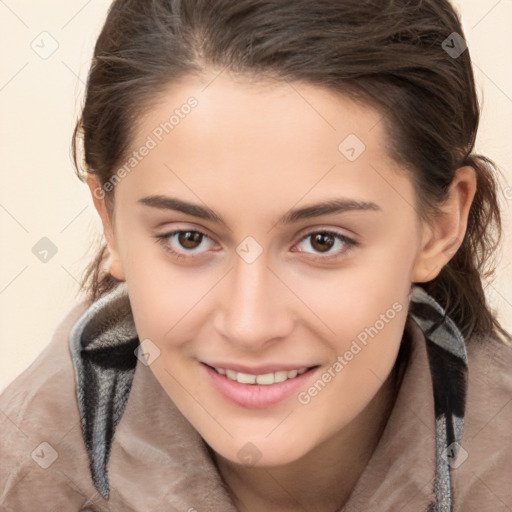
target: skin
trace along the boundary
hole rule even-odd
[[[241,511],[334,510],[345,502],[378,442],[394,400],[394,365],[404,330],[411,283],[432,281],[458,248],[466,230],[468,212],[476,189],[475,171],[468,166],[458,169],[441,214],[427,223],[419,219],[411,176],[386,155],[386,136],[377,111],[354,103],[345,97],[312,85],[254,81],[211,71],[200,78],[191,76],[169,87],[138,124],[133,149],[140,148],[153,130],[192,95],[199,103],[115,188],[114,216],[94,191],[100,185],[93,174],[87,179],[110,248],[110,273],[127,283],[139,339],[149,338],[161,352],[149,367],[180,410],[213,449],[218,467]],[[252,366],[271,362],[322,367],[325,372],[367,326],[371,326],[396,303],[403,307],[309,404],[300,404],[295,395],[267,409],[249,409],[231,403],[209,385],[199,361],[228,361]],[[325,214],[284,226],[275,221],[290,210],[337,197],[375,203],[378,209]],[[225,220],[227,226],[180,212],[140,204],[140,198],[155,195],[171,196],[212,209]],[[179,260],[154,239],[176,229],[201,231],[208,236],[184,247],[177,235],[167,239],[167,245],[190,258]],[[356,134],[367,148],[355,161],[349,161],[337,148],[348,134]],[[250,264],[235,249],[250,235],[264,251]],[[328,229],[359,242],[352,247],[335,238],[316,245],[313,235]],[[250,441],[261,457],[254,465],[244,463],[236,453]]]

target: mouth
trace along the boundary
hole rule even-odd
[[[310,368],[306,367],[292,370],[280,370],[275,372],[271,372],[259,374],[254,374],[242,372],[238,372],[234,370],[218,367],[212,367],[218,374],[226,376],[229,379],[244,384],[251,384],[270,385],[292,379],[306,372]]]
[[[205,363],[199,364],[205,371],[210,382],[215,390],[224,398],[235,404],[246,408],[261,409],[270,407],[290,397],[302,387],[305,387],[307,383],[317,372],[319,365],[292,369],[284,369],[262,373],[252,373],[237,371],[231,368],[224,368],[220,366],[212,366]]]

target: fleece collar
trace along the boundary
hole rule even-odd
[[[82,433],[89,458],[91,475],[95,486],[106,500],[110,495],[107,467],[115,431],[123,414],[129,397],[137,361],[139,342],[132,315],[126,283],[122,283],[90,306],[74,325],[70,333],[69,342],[75,374],[77,401],[80,412]],[[428,512],[453,512],[453,504],[450,465],[457,455],[462,438],[467,387],[467,357],[464,339],[456,325],[446,314],[443,308],[421,287],[413,286],[410,293],[409,315],[420,328],[424,335],[432,380],[435,416],[436,461],[434,491],[436,500]]]

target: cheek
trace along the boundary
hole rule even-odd
[[[337,362],[335,374],[343,375],[338,381],[343,381],[343,388],[357,394],[362,383],[378,379],[385,380],[394,362],[402,337],[408,310],[409,281],[404,280],[403,286],[394,288],[377,286],[374,282],[364,283],[359,282],[354,288],[340,286],[334,290],[326,290],[323,297],[313,297],[312,309],[319,312],[322,320],[329,328],[327,340],[332,356],[332,363]],[[327,299],[330,294],[332,299]]]
[[[207,302],[203,299],[215,282],[214,275],[208,277],[176,272],[161,272],[157,266],[153,266],[150,271],[141,271],[129,272],[127,279],[134,318],[138,333],[141,337],[153,339],[158,344],[173,348],[184,345],[196,335],[193,329],[202,323],[203,309]]]
[[[333,433],[339,428],[347,424],[359,415],[376,394],[389,375],[395,363],[403,333],[408,311],[408,291],[402,296],[394,295],[373,297],[371,291],[366,298],[359,296],[357,301],[343,300],[344,308],[333,313],[330,322],[337,334],[330,337],[329,344],[332,355],[330,361],[316,380],[307,388],[302,390],[298,398],[311,418],[316,418],[314,424],[310,425],[311,430],[318,430],[322,424]]]
[[[176,264],[157,241],[133,219],[133,222],[127,221],[118,226],[118,246],[123,268],[129,291],[131,304],[137,329],[141,338],[161,340],[169,336],[180,324],[180,320],[193,310],[207,290],[212,286],[215,276],[210,272]]]
[[[349,265],[341,269],[306,272],[294,276],[289,275],[286,280],[293,283],[293,291],[302,301],[305,307],[301,307],[302,313],[302,320],[312,326],[316,324],[320,333],[324,331],[329,342],[339,352],[344,352],[352,340],[359,337],[364,343],[366,330],[374,327],[385,336],[395,337],[400,331],[400,312],[406,312],[408,307],[408,297],[411,283],[410,274],[412,267],[412,258],[409,254],[399,258],[389,250],[381,252],[379,259],[375,253],[352,261]]]
[[[312,398],[321,390],[322,396],[313,407],[319,407],[323,404],[344,402],[344,408],[339,409],[339,414],[347,418],[358,413],[377,391],[392,369],[401,341],[408,312],[410,283],[409,269],[413,260],[410,254],[395,255],[391,247],[381,251],[381,260],[390,263],[382,267],[376,264],[375,253],[367,262],[359,261],[350,268],[336,273],[317,274],[301,280],[297,294],[301,297],[307,297],[306,303],[309,310],[315,313],[318,337],[323,339],[331,356],[323,382],[329,382],[325,387],[321,381],[312,390],[305,390],[305,402]],[[313,322],[313,315],[304,309],[306,316]]]

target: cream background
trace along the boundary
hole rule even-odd
[[[0,134],[2,161],[0,195],[1,256],[0,267],[0,391],[33,361],[49,341],[56,326],[77,298],[81,271],[93,253],[93,243],[101,228],[87,189],[75,176],[71,160],[70,145],[74,123],[79,112],[93,46],[101,28],[110,0],[48,0],[44,2],[0,0]],[[510,55],[512,44],[512,0],[458,0],[453,3],[459,9],[475,67],[479,95],[483,103],[483,114],[476,150],[497,162],[509,181],[505,186],[512,187],[512,153],[510,143],[512,128],[512,66]],[[512,263],[511,216],[512,188],[508,188],[506,196],[502,192],[506,232],[501,261],[495,283],[486,289],[505,327],[512,331]],[[48,59],[42,59],[31,47],[31,42],[45,30],[58,42],[59,48]],[[32,252],[32,246],[46,236],[57,246],[58,252],[46,263],[40,262]]]

